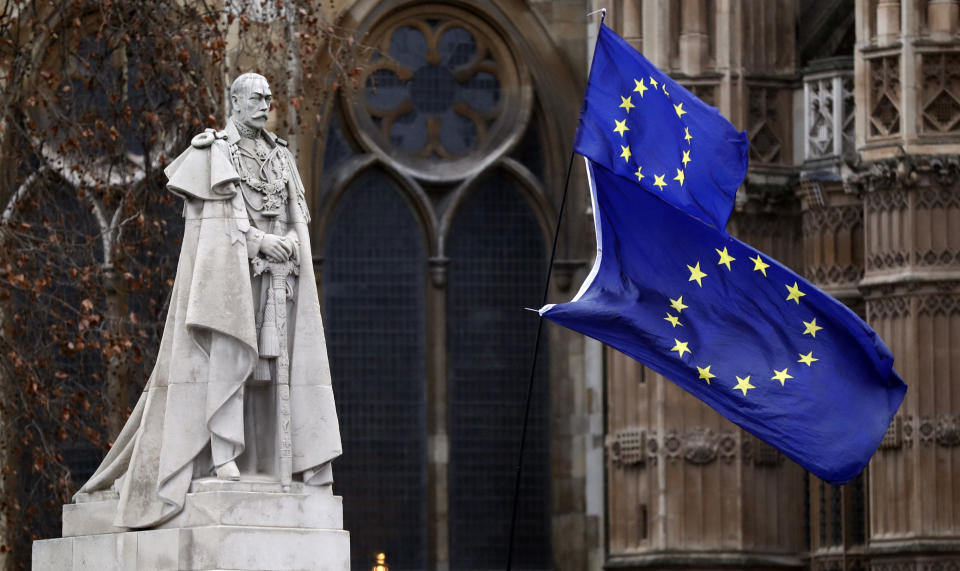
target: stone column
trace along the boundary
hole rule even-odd
[[[681,6],[681,30],[679,40],[680,66],[688,75],[695,76],[701,74],[707,53],[709,37],[706,28],[706,10],[707,6],[705,0],[683,0]]]
[[[934,568],[960,558],[960,480],[957,475],[960,457],[960,354],[956,350],[960,337],[960,161],[955,157],[960,149],[960,82],[956,79],[958,39],[942,33],[956,24],[955,2],[905,0],[894,2],[881,0],[876,6],[876,38],[868,25],[858,25],[856,60],[858,113],[857,150],[861,161],[846,178],[847,186],[864,197],[864,276],[858,287],[864,296],[867,321],[893,351],[896,368],[908,384],[906,397],[869,467],[869,532],[866,551],[874,570]],[[857,19],[870,21],[869,2],[858,2]],[[931,42],[926,38],[939,35],[941,42]]]

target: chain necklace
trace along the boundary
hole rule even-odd
[[[242,182],[264,195],[263,211],[277,211],[288,201],[287,185],[290,174],[288,162],[281,153],[275,153],[267,159],[272,163],[274,172],[279,171],[279,178],[271,182],[262,179],[258,176],[254,176],[248,171],[244,162],[241,157],[239,145],[232,145],[232,155]],[[279,162],[279,170],[277,167]]]

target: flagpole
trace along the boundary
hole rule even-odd
[[[516,470],[508,548],[506,571],[512,571],[512,560],[515,532],[518,514],[518,503],[520,492],[525,444],[530,412],[535,375],[544,320],[542,316],[538,316],[538,322],[525,400],[524,415],[517,458]],[[545,305],[548,297],[551,271],[555,258],[563,214],[565,209],[573,163],[576,155],[575,151],[571,150],[565,177],[564,188],[559,209],[543,291],[541,299],[540,308]],[[606,15],[606,7],[599,10],[588,13],[588,17],[597,13],[601,14],[600,26],[602,26]]]

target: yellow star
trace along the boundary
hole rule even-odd
[[[816,318],[814,318],[809,322],[803,322],[805,326],[805,330],[802,334],[809,334],[815,338],[816,336],[816,332],[824,328],[822,328],[816,324]]]
[[[684,166],[685,169],[687,165],[687,163],[691,162],[690,153],[692,151],[683,151],[683,155],[682,162]]]
[[[819,359],[812,357],[812,351],[805,355],[798,354],[800,358],[798,362],[806,364],[807,366],[811,366],[813,362],[818,361]]]
[[[639,81],[635,79],[635,88],[633,91],[639,93],[642,98],[645,92],[648,88],[644,84],[644,80],[640,79]]]
[[[680,103],[673,106],[678,117],[678,118],[687,113],[682,107],[683,103],[683,102]]]
[[[622,150],[620,157],[624,158],[625,162],[629,162],[629,158],[630,158],[632,154],[629,146],[621,146],[621,150]]]
[[[685,134],[684,138],[688,143],[688,145],[691,139],[692,141],[692,135],[690,135],[688,127],[685,127],[684,130]]]
[[[677,326],[681,326],[683,325],[679,322],[679,318],[676,316],[674,316],[669,313],[667,313],[667,317],[663,318],[666,320],[671,323],[671,324],[674,328]]]
[[[666,88],[665,84],[661,86],[661,88],[664,94],[668,97],[670,97],[670,95]]]
[[[670,298],[670,303],[671,307],[679,313],[681,313],[684,308],[685,310],[688,306],[682,303],[682,296],[680,296],[675,300]]]
[[[626,119],[620,121],[615,119],[615,128],[612,130],[617,133],[622,137],[624,136],[624,132],[630,130],[626,125]]]
[[[705,367],[697,367],[699,374],[699,379],[704,379],[709,386],[710,383],[710,379],[717,377],[710,372],[711,365],[709,365]]]
[[[637,171],[634,173],[638,180],[638,182],[641,182],[644,177],[644,176],[641,171],[642,171],[642,166],[638,166]]]
[[[806,295],[806,294],[800,291],[796,280],[792,287],[785,284],[785,286],[788,290],[789,293],[786,299],[788,301],[793,300],[797,304],[799,304],[799,298]]]
[[[749,375],[744,378],[737,376],[736,378],[738,382],[733,388],[735,390],[741,390],[744,396],[746,396],[749,389],[757,388],[750,383],[750,377]]]
[[[703,287],[701,282],[702,278],[707,276],[707,274],[701,271],[699,260],[696,265],[697,266],[692,267],[688,265],[687,266],[691,273],[691,275],[688,281],[696,281],[701,288]]]
[[[794,377],[788,373],[788,368],[784,368],[782,371],[774,370],[775,374],[770,380],[776,380],[780,382],[781,386],[785,386],[785,381]]]
[[[766,270],[770,265],[763,262],[759,254],[754,258],[749,259],[754,262],[754,271],[761,271],[765,278],[766,276]]]
[[[655,89],[657,88],[659,84],[658,83],[652,76],[649,76],[650,83],[653,87]]]
[[[728,254],[727,247],[724,247],[723,250],[715,249],[720,256],[720,260],[718,261],[718,265],[726,265],[728,271],[731,270],[730,262],[737,260]]]
[[[678,181],[679,181],[681,188],[682,186],[685,178],[683,170],[682,170],[678,168],[677,171],[677,175],[672,179]]]
[[[671,350],[671,352],[678,352],[680,358],[682,358],[685,352],[693,354],[688,347],[688,342],[682,342],[675,338],[675,346]]]
[[[632,96],[625,97],[621,96],[622,103],[618,106],[621,108],[624,108],[628,114],[631,109],[636,106],[632,103]]]
[[[656,175],[655,173],[655,180],[653,184],[653,185],[658,187],[658,189],[662,191],[662,188],[666,186],[668,184],[664,182],[664,176],[666,175]]]

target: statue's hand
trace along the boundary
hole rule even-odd
[[[274,234],[265,234],[260,244],[260,252],[269,260],[273,262],[282,262],[288,260],[294,252],[294,245],[290,240]]]

